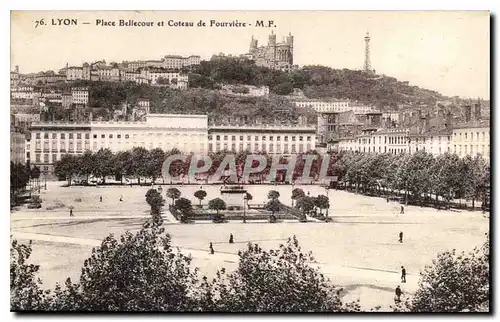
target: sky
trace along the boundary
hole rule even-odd
[[[377,73],[391,76],[414,85],[438,91],[445,95],[489,99],[490,93],[490,18],[488,12],[456,12],[432,11],[426,12],[368,11],[142,11],[14,11],[11,15],[11,69],[18,64],[21,74],[46,70],[58,70],[68,64],[75,65],[104,59],[108,62],[128,60],[159,59],[167,54],[198,55],[207,60],[214,54],[221,53],[237,55],[248,52],[251,36],[259,40],[259,46],[267,44],[268,36],[272,30],[280,41],[290,33],[294,36],[294,63],[300,66],[315,64],[337,68],[362,69],[364,61],[364,35],[369,32],[371,37],[370,46],[372,67]],[[118,26],[119,19],[155,22],[153,27]],[[237,21],[247,23],[246,27],[210,27],[210,20],[221,22]],[[64,18],[77,19],[77,26],[57,26],[57,21]],[[194,27],[168,27],[168,20],[194,23]],[[115,22],[116,26],[97,26],[97,20]],[[264,20],[266,27],[256,27],[256,20]],[[42,19],[44,24],[35,28],[35,22]],[[205,27],[196,26],[200,19],[206,23]],[[269,20],[274,22],[273,26],[267,27]],[[157,26],[162,20],[165,26]]]

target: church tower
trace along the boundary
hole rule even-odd
[[[252,34],[252,36],[250,46],[250,53],[257,49],[258,45],[258,41],[256,38],[255,40]]]

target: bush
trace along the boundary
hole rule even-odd
[[[82,202],[82,199],[81,198],[77,198],[73,200],[76,202]]]

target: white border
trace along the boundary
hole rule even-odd
[[[6,150],[10,143],[9,124],[9,114],[10,106],[9,91],[10,52],[7,38],[10,44],[10,10],[138,10],[195,10],[322,10],[490,10],[494,14],[499,12],[499,1],[476,0],[472,1],[456,1],[421,0],[412,4],[404,1],[373,1],[368,0],[364,1],[355,0],[327,3],[326,1],[312,0],[292,2],[290,1],[278,3],[267,0],[258,0],[239,2],[233,0],[215,1],[192,0],[175,2],[171,1],[152,1],[148,0],[134,1],[122,1],[115,3],[92,0],[74,2],[55,0],[36,1],[17,1],[11,6],[4,8],[7,1],[1,2],[2,9],[1,32],[4,43],[2,54],[4,70],[2,79],[1,94],[3,106],[0,110],[1,119],[4,124],[0,137],[0,145],[4,150],[1,159],[2,169],[8,169],[9,157]],[[10,220],[7,195],[9,176],[8,171],[1,171],[0,176],[0,181],[2,185],[1,199],[4,212],[1,217],[3,232],[3,239],[1,256],[4,264],[0,265],[1,271],[1,287],[2,321],[10,321],[18,317],[9,312],[10,308],[8,271],[9,237]],[[110,316],[91,316],[77,317],[81,321],[103,321],[116,318],[123,319],[124,316]],[[212,318],[208,315],[193,317],[168,316],[169,319],[178,319],[189,320],[195,318]],[[156,318],[156,316],[131,316],[128,320],[136,320],[148,318]],[[425,316],[421,318],[412,318],[430,321],[438,321],[439,317]],[[52,320],[58,316],[37,316],[38,320]],[[320,318],[353,319],[346,316],[324,316]],[[277,316],[267,317],[258,316],[257,319],[264,321],[278,318]],[[305,319],[303,315],[295,317],[287,314],[284,318]],[[355,317],[354,320],[368,318],[373,320],[374,316]],[[494,265],[495,280],[498,280],[497,269]],[[495,306],[498,310],[498,294],[496,294]],[[231,319],[242,319],[242,316],[227,317]],[[497,94],[498,86],[497,83],[492,92]],[[497,113],[494,123],[497,123],[500,113]],[[495,31],[494,41],[498,41],[498,35]],[[492,200],[500,200],[495,193]],[[499,143],[495,140],[495,152]],[[67,315],[59,318],[67,319]],[[494,127],[495,139],[497,132]],[[496,169],[496,162],[492,167]],[[403,316],[394,316],[398,319]],[[492,106],[492,110],[497,108]],[[384,318],[388,316],[379,316]]]

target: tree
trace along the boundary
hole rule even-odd
[[[315,206],[320,210],[320,214],[322,214],[322,210],[324,209],[328,209],[330,205],[329,204],[329,199],[327,196],[323,195],[319,195],[319,196],[313,199],[314,203]]]
[[[200,206],[202,201],[207,195],[206,191],[202,190],[197,190],[194,194],[194,195],[198,200],[199,198],[199,202]]]
[[[40,168],[36,166],[31,167],[30,176],[33,180],[34,179],[38,180],[40,176],[41,172],[40,173]]]
[[[232,312],[343,312],[360,311],[358,303],[343,303],[339,295],[341,289],[334,286],[317,268],[310,266],[310,262],[315,261],[311,253],[303,252],[296,238],[293,237],[276,249],[264,250],[256,244],[249,243],[247,249],[238,253],[239,263],[237,270],[227,275],[224,269],[218,272],[212,283],[205,279],[198,291],[200,307],[201,311]]]
[[[17,194],[19,190],[20,190],[24,189],[29,181],[29,172],[23,164],[19,163],[15,163],[11,161],[10,166],[10,187],[11,193],[13,193]]]
[[[216,210],[218,219],[220,216],[219,211],[221,210],[225,210],[226,208],[226,203],[220,198],[216,198],[209,201],[208,208],[212,210]]]
[[[17,240],[12,240],[10,250],[10,292],[11,310],[15,311],[28,310],[42,310],[47,309],[46,304],[46,299],[49,292],[42,290],[42,282],[37,276],[39,269],[39,265],[29,264],[27,263],[32,253],[31,241],[26,245],[18,243]]]
[[[93,169],[93,174],[97,177],[103,178],[103,183],[105,182],[106,176],[113,175],[114,166],[113,162],[114,158],[113,154],[110,149],[102,149],[102,148],[93,155],[94,162]]]
[[[169,188],[166,193],[166,195],[167,197],[172,199],[172,206],[174,203],[175,199],[177,199],[181,196],[181,192],[176,188]]]
[[[275,190],[270,190],[272,191],[269,191],[268,195],[268,199],[278,199],[280,196],[279,192]]]
[[[71,185],[72,177],[77,173],[78,165],[78,160],[75,156],[68,154],[62,156],[60,160],[55,162],[54,167],[54,171],[57,177],[61,180],[68,180],[68,185]]]
[[[181,212],[182,216],[181,221],[183,222],[187,221],[187,220],[192,213],[193,212],[193,208],[190,200],[186,198],[180,198],[175,201],[175,208]]]
[[[304,191],[302,189],[298,188],[294,188],[292,191],[292,195],[291,197],[292,201],[292,205],[293,207],[293,203],[294,199],[296,201],[299,199],[304,197],[305,195]]]
[[[131,167],[133,170],[133,174],[137,177],[138,181],[139,185],[140,183],[140,178],[148,176],[148,164],[149,154],[147,150],[145,148],[141,147],[134,147],[131,152]]]
[[[79,166],[77,170],[78,175],[83,176],[85,176],[87,182],[89,181],[89,177],[92,173],[96,173],[97,172],[96,167],[98,167],[99,162],[96,162],[95,158],[92,153],[91,151],[85,151],[83,155],[80,158]]]
[[[314,199],[313,197],[305,196],[299,199],[298,199],[295,207],[299,209],[305,214],[307,214],[314,209]]]
[[[151,208],[151,213],[154,221],[159,223],[163,222],[160,215],[161,209],[164,205],[165,201],[159,192],[155,189],[149,189],[146,194],[145,197],[146,197],[146,201]]]
[[[113,160],[114,167],[113,171],[116,177],[118,177],[121,182],[122,184],[123,182],[123,177],[124,175],[129,176],[133,175],[134,171],[132,161],[132,155],[130,151],[118,151],[114,156],[114,162]]]
[[[136,233],[126,232],[117,240],[111,235],[105,238],[99,247],[93,249],[91,257],[85,261],[78,284],[71,284],[71,279],[67,283],[70,289],[59,291],[51,309],[60,310],[108,311],[190,311],[194,306],[190,293],[197,282],[197,272],[191,268],[191,257],[185,256],[173,249],[170,235],[166,234],[164,228],[154,225],[147,226]]]
[[[279,211],[281,206],[281,203],[276,199],[270,199],[266,205],[266,210],[272,212],[272,214],[270,218],[271,221],[274,222],[276,221],[275,213]]]
[[[165,160],[165,154],[163,150],[159,148],[156,148],[150,151],[149,152],[147,162],[147,168],[146,173],[148,177],[152,178],[153,183],[155,183],[156,179],[160,177],[161,176],[163,164]]]
[[[489,256],[489,238],[487,234],[487,240],[481,248],[476,248],[470,253],[458,253],[454,250],[440,253],[430,266],[427,266],[421,274],[421,278],[419,282],[419,286],[413,297],[408,301],[399,309],[406,310],[413,312],[489,312],[490,287],[489,280],[490,275]]]

